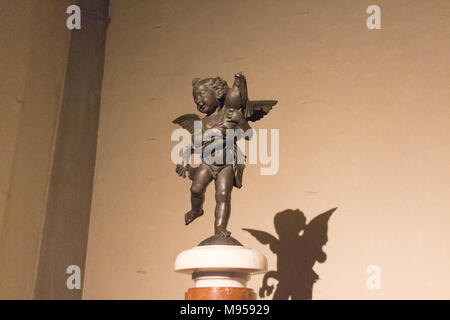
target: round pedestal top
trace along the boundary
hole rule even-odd
[[[264,255],[256,251],[239,246],[225,245],[208,245],[204,246],[198,246],[180,253],[177,257],[175,263],[175,271],[183,273],[192,274],[193,272],[213,270],[233,271],[244,272],[252,274],[265,272],[267,269],[267,260]]]

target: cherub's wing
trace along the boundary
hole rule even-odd
[[[194,133],[194,122],[202,119],[197,115],[195,114],[185,114],[181,116],[172,121],[174,124],[178,124],[179,125],[183,128],[187,130],[192,134]]]
[[[260,243],[265,244],[269,244],[271,248],[278,242],[278,239],[267,232],[251,229],[242,228],[244,229],[241,229],[248,232],[257,239]]]
[[[328,230],[328,223],[329,219],[332,214],[337,208],[332,209],[327,211],[313,218],[305,228],[304,233],[302,237],[308,244],[311,248],[318,250],[322,250],[322,246],[326,244],[328,240],[327,234]]]
[[[278,101],[274,100],[259,100],[257,101],[247,101],[246,107],[243,111],[244,116],[247,121],[253,121],[253,122],[257,121],[261,119],[266,115],[267,115],[272,108],[272,107],[276,105]]]

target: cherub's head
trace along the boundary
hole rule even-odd
[[[229,88],[225,80],[219,77],[213,78],[206,78],[201,80],[198,78],[194,79],[192,83],[193,87],[193,95],[194,101],[197,105],[197,109],[201,112],[209,115],[213,113],[218,107],[222,107],[224,103],[226,93]]]
[[[300,232],[305,229],[306,223],[306,218],[304,213],[297,209],[295,210],[289,209],[283,211],[276,214],[274,218],[274,224],[276,231],[279,236],[298,236]]]

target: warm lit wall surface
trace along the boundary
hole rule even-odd
[[[32,297],[46,199],[48,180],[61,91],[63,84],[69,33],[65,25],[67,1],[41,0],[0,0],[0,73],[1,77],[0,92],[0,298],[28,299]]]
[[[0,29],[3,30],[0,34],[0,72],[2,79],[0,86],[0,234],[2,227],[3,215],[7,204],[10,182],[10,178],[15,148],[20,111],[23,104],[23,99],[26,75],[26,68],[30,49],[31,31],[31,10],[33,3],[32,1],[19,1],[15,2],[11,1],[2,1],[0,4]]]
[[[279,103],[270,114],[253,128],[280,128],[280,170],[275,176],[260,176],[260,165],[248,165],[244,177],[244,188],[234,190],[230,226],[233,235],[248,247],[261,251],[269,258],[269,268],[275,269],[276,261],[269,249],[240,229],[253,228],[274,233],[273,218],[276,213],[289,208],[302,210],[308,219],[335,206],[340,207],[330,219],[326,263],[314,266],[321,279],[314,285],[314,299],[450,298],[450,232],[450,159],[449,100],[450,4],[449,0],[417,1],[356,1],[352,0],[306,1],[156,1],[114,0],[111,6],[112,23],[109,27],[96,169],[84,294],[86,299],[121,298],[154,299],[180,299],[192,282],[188,276],[175,274],[172,268],[176,255],[212,234],[214,201],[213,184],[208,189],[204,215],[188,227],[184,227],[184,214],[189,208],[189,181],[178,178],[170,159],[172,120],[182,114],[196,111],[191,96],[192,78],[219,75],[231,83],[234,72],[243,71],[248,77],[250,98],[258,99],[278,99]],[[382,9],[382,30],[368,31],[366,8],[376,2]],[[381,290],[369,290],[366,286],[368,265],[381,267]],[[249,285],[257,290],[262,276],[257,276]]]

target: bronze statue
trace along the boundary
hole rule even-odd
[[[204,213],[203,208],[206,188],[213,179],[215,183],[215,197],[216,201],[214,230],[216,237],[229,238],[231,233],[227,229],[231,208],[231,193],[233,187],[242,188],[242,176],[245,165],[245,157],[236,144],[237,140],[243,137],[247,140],[251,139],[251,128],[248,122],[258,120],[268,113],[277,102],[273,100],[255,101],[248,101],[246,78],[241,72],[235,75],[233,87],[229,88],[225,80],[219,77],[192,80],[193,97],[199,112],[206,115],[202,118],[195,114],[185,114],[172,121],[188,130],[194,139],[194,121],[201,121],[202,132],[213,132],[222,136],[222,140],[210,139],[212,140],[202,139],[201,151],[202,157],[202,162],[198,167],[194,168],[184,161],[176,166],[176,173],[185,179],[187,173],[192,182],[190,190],[191,194],[191,210],[185,214],[185,225],[189,224]],[[234,136],[231,147],[224,142],[230,130],[238,130],[239,128],[247,134]],[[207,148],[214,151],[208,156],[214,156],[213,161],[204,153]],[[188,155],[196,148],[191,147]],[[228,161],[231,157],[232,161]]]

